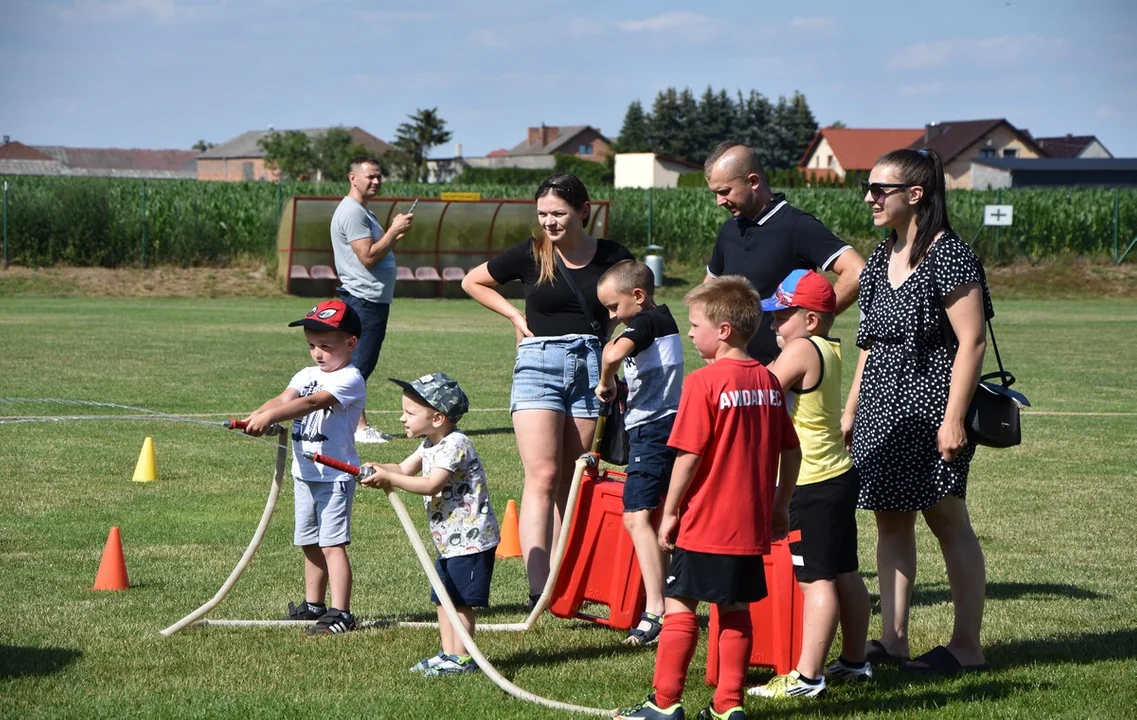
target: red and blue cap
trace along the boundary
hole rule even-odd
[[[761,309],[765,312],[771,312],[793,308],[801,308],[817,312],[836,313],[836,296],[832,286],[823,276],[813,270],[797,269],[790,273],[779,285],[772,297],[762,300]]]
[[[338,299],[333,299],[322,302],[310,310],[304,318],[289,323],[289,327],[301,326],[316,331],[328,331],[337,330],[346,332],[356,337],[361,336],[361,322],[355,311],[343,301]]]

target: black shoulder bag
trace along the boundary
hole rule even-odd
[[[606,417],[602,435],[597,450],[604,461],[614,465],[627,465],[629,450],[624,418],[626,407],[627,385],[617,379],[617,397],[611,402],[603,405],[601,411]],[[571,275],[559,254],[554,251],[554,257],[561,276],[575,296],[588,323],[598,337],[604,338],[603,328],[588,311],[589,305],[579,287]]]
[[[969,441],[974,444],[997,448],[1013,447],[1021,443],[1020,406],[1030,406],[1029,402],[1025,396],[1009,387],[1016,382],[1015,376],[1005,369],[1002,363],[990,318],[986,318],[986,325],[1000,370],[982,375],[969,405],[965,421],[965,426]],[[998,378],[999,384],[989,381]]]

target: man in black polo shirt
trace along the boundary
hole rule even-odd
[[[783,194],[774,194],[768,187],[762,163],[753,149],[740,143],[727,141],[715,148],[705,161],[705,175],[709,189],[715,194],[718,205],[727,209],[732,215],[719,230],[707,269],[707,280],[725,274],[741,275],[749,279],[762,298],[772,296],[780,282],[794,269],[818,269],[835,272],[839,277],[835,285],[838,314],[850,306],[858,297],[860,273],[866,263],[856,250],[838,238],[816,218],[788,204]],[[748,354],[764,364],[772,362],[780,352],[771,326],[772,315],[764,312],[759,328],[747,346]]]

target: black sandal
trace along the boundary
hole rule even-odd
[[[888,665],[902,666],[905,663],[909,662],[910,658],[906,656],[895,655],[889,652],[880,640],[869,640],[870,647],[865,654],[865,660],[879,666]]]
[[[648,622],[650,626],[647,630],[642,630],[637,627],[630,629],[622,644],[635,647],[650,645],[657,643],[662,629],[662,616],[648,612],[644,612],[639,620]]]

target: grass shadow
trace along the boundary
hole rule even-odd
[[[1095,600],[1110,599],[1109,595],[1078,587],[1069,583],[1027,582],[994,582],[987,585],[986,599],[991,600],[1017,600],[1026,599],[1037,600],[1060,599]],[[950,587],[943,583],[929,583],[922,586],[918,584],[912,594],[912,606],[926,606],[952,602]],[[874,593],[870,595],[874,614],[879,613],[879,595]]]
[[[867,714],[897,714],[904,716],[916,710],[940,708],[956,705],[964,698],[969,702],[985,702],[996,701],[1015,695],[1036,692],[1040,689],[1040,683],[1008,682],[987,678],[952,682],[949,687],[946,680],[939,681],[936,686],[924,685],[913,686],[902,690],[897,686],[897,694],[883,694],[877,689],[866,686],[845,688],[831,693],[819,700],[801,700],[794,704],[763,706],[763,716],[780,718]],[[1053,683],[1044,683],[1041,687],[1050,687]]]
[[[17,678],[49,675],[60,671],[83,655],[80,650],[69,648],[41,648],[1,645],[0,650],[0,679],[4,680]]]
[[[515,430],[511,427],[499,427],[495,428],[491,428],[475,429],[471,430],[467,429],[462,430],[463,434],[468,436],[491,435],[513,434]]]
[[[985,655],[992,666],[1000,668],[1044,664],[1061,664],[1070,663],[1089,664],[1106,661],[1127,660],[1137,659],[1137,629],[1124,629],[1097,633],[997,642],[985,648]]]

